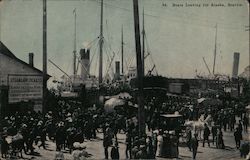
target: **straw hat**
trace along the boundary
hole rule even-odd
[[[146,145],[140,145],[141,150],[142,149],[146,149]]]
[[[61,121],[58,125],[60,127],[64,126],[64,122]]]
[[[37,125],[40,126],[43,124],[43,121],[39,121]]]
[[[71,113],[69,113],[65,116],[70,117],[71,115]]]
[[[22,125],[23,128],[27,128],[27,125],[25,124]]]
[[[86,147],[83,143],[75,142],[74,141],[73,146],[75,149],[86,149]]]

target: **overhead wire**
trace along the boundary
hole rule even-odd
[[[113,56],[111,56],[108,54],[107,55],[107,61],[109,65],[107,66],[106,67],[106,73],[107,75],[105,76],[109,75],[110,76],[108,73],[110,72],[108,71],[111,70],[111,71],[114,76],[114,68],[113,70],[112,64]],[[106,50],[106,53],[108,53],[108,48],[107,49],[106,45],[104,45],[104,49]],[[107,68],[110,66],[111,66],[110,68],[112,69]],[[114,55],[115,57],[115,52]]]
[[[149,55],[150,59],[153,64],[150,69],[150,71],[153,67],[157,75],[158,75],[157,67],[154,61],[151,50],[150,49],[149,43],[148,40],[146,32],[145,34],[145,38],[146,42],[147,52]]]
[[[97,75],[96,71],[98,63],[99,58],[100,58],[99,54],[97,54],[96,62],[94,66],[94,74]]]
[[[94,52],[90,60],[89,66],[88,67],[90,67],[90,65],[91,65],[95,55],[97,51],[97,45],[94,50]],[[94,44],[93,45],[94,47]],[[91,47],[92,47],[92,46],[91,45]]]
[[[89,66],[87,67],[91,68],[90,67],[93,62],[95,55],[99,56],[97,54],[97,45],[94,49],[93,54],[90,60]],[[95,66],[96,68],[96,65]]]

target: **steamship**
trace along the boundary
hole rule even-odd
[[[76,64],[76,46],[74,49],[74,74],[71,76],[62,76],[62,82],[60,86],[62,91],[69,94],[74,93],[75,96],[83,87],[88,90],[97,90],[104,86],[108,87],[114,85],[118,85],[127,84],[133,89],[137,88],[136,82],[137,72],[137,67],[129,67],[126,75],[123,70],[123,31],[122,29],[121,47],[122,55],[121,62],[121,66],[119,61],[115,61],[115,70],[114,77],[106,76],[103,78],[106,80],[103,80],[102,69],[102,60],[103,32],[103,26],[102,22],[103,16],[103,1],[101,1],[101,16],[100,35],[98,36],[100,49],[99,73],[99,77],[90,74],[90,68],[91,64],[90,55],[90,48],[80,49],[80,56],[79,61],[81,71],[80,75],[77,75],[76,68],[78,68]],[[151,69],[149,69],[147,73],[143,73],[144,76],[143,82],[144,84],[144,88],[159,89],[163,90],[177,94],[185,94],[189,92],[192,88],[193,85],[196,88],[203,88],[200,87],[208,84],[212,86],[217,86],[219,80],[226,84],[230,80],[229,76],[220,74],[215,74],[215,64],[217,48],[217,24],[216,26],[216,27],[214,57],[213,72],[211,72],[204,59],[203,59],[209,72],[209,76],[202,76],[197,74],[194,79],[188,79],[168,78],[158,75],[154,62]],[[143,15],[142,46],[142,54],[143,72],[145,71],[145,59],[152,54],[145,50],[145,41],[144,16],[144,11]],[[109,66],[113,64],[114,57],[111,58]],[[119,72],[122,70],[122,73]],[[76,10],[74,13],[76,14]],[[147,53],[147,55],[144,54]]]

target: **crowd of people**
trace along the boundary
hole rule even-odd
[[[71,154],[73,147],[74,142],[83,143],[85,138],[87,139],[96,138],[96,134],[97,128],[101,127],[101,124],[99,123],[97,118],[102,118],[99,113],[97,117],[97,111],[83,111],[78,108],[74,109],[70,108],[66,108],[66,110],[64,105],[64,109],[59,112],[53,113],[50,111],[44,115],[39,112],[34,112],[30,111],[26,113],[20,113],[16,112],[16,114],[11,116],[6,116],[1,122],[1,126],[0,130],[1,136],[1,145],[2,157],[5,157],[10,149],[12,153],[17,152],[34,155],[35,153],[35,145],[39,148],[47,149],[46,144],[47,139],[52,141],[56,143],[55,151],[60,151],[63,149],[67,148]],[[18,142],[18,147],[16,148],[12,147]]]
[[[151,132],[150,136],[145,136],[141,139],[138,140],[138,135],[134,134],[138,132],[138,126],[137,126],[129,121],[126,132],[126,158],[150,158],[158,156],[163,157],[167,156],[169,157],[174,156],[178,157],[178,149],[179,139],[181,132],[185,133],[181,136],[186,135],[186,145],[193,153],[193,158],[195,159],[199,142],[197,141],[202,141],[202,146],[205,147],[206,142],[210,148],[211,142],[218,149],[225,149],[226,146],[223,135],[226,131],[235,138],[236,149],[239,149],[242,157],[246,157],[249,152],[249,142],[247,141],[242,144],[243,136],[242,137],[243,132],[247,133],[249,122],[248,113],[244,109],[244,105],[238,103],[234,101],[223,101],[223,103],[210,105],[199,104],[193,99],[189,99],[185,97],[166,98],[166,101],[160,102],[154,96],[147,104],[146,114],[147,119],[146,121],[148,132]],[[164,126],[164,123],[161,123],[160,114],[165,113],[172,114],[177,111],[183,115],[182,121],[197,121],[198,117],[204,116],[204,119],[210,116],[210,121],[205,122],[202,130],[203,136],[199,138],[197,129],[190,126],[184,126],[185,130],[178,131],[177,123],[175,126],[174,134],[170,134]],[[173,150],[174,146],[177,146],[177,151]],[[109,157],[106,151],[105,158]],[[172,154],[176,152],[176,155]],[[106,149],[107,145],[105,145]]]
[[[1,148],[2,158],[13,152],[29,154],[35,154],[36,150],[35,145],[39,148],[47,149],[46,141],[50,140],[56,143],[56,151],[68,150],[72,155],[83,151],[76,152],[77,149],[85,149],[75,143],[83,144],[85,140],[97,139],[97,132],[103,133],[103,146],[105,159],[120,159],[118,133],[124,133],[126,136],[125,144],[126,144],[125,154],[127,159],[153,159],[158,156],[161,157],[179,157],[179,151],[180,137],[186,137],[185,144],[192,153],[195,160],[199,144],[199,140],[202,140],[202,146],[204,147],[206,142],[210,148],[211,142],[219,149],[225,149],[225,144],[223,138],[223,132],[234,131],[233,135],[235,139],[236,148],[240,150],[241,156],[246,157],[249,151],[249,143],[245,143],[241,144],[243,132],[247,132],[249,119],[247,114],[244,109],[238,109],[243,106],[233,101],[228,101],[216,106],[199,104],[196,99],[184,97],[167,97],[163,98],[158,98],[152,97],[146,101],[146,122],[147,134],[139,135],[138,119],[125,114],[119,114],[115,111],[111,113],[105,113],[102,107],[95,107],[81,109],[76,105],[72,105],[65,102],[60,103],[60,108],[55,112],[50,111],[45,114],[38,112],[30,111],[26,113],[18,113],[8,116],[2,119],[0,128],[1,138]],[[202,139],[199,139],[197,130],[191,126],[185,126],[184,121],[196,121],[202,114],[205,118],[211,115],[211,121],[204,123],[203,134]],[[183,115],[181,121],[176,121],[172,124],[168,123],[162,123],[160,118],[162,114],[173,114],[176,112]],[[169,125],[177,126],[175,123],[180,123],[173,131],[169,131]],[[240,117],[240,121],[236,121],[236,117]],[[63,157],[60,154],[56,157]],[[109,154],[109,148],[111,148],[111,152]],[[12,137],[11,141],[8,137]],[[81,154],[86,156],[88,154]]]

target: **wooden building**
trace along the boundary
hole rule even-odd
[[[36,111],[41,111],[42,109],[43,83],[43,72],[40,70],[34,67],[33,59],[34,55],[33,53],[29,53],[29,64],[23,61],[18,58],[0,41],[0,101],[0,115],[6,114],[8,113],[12,113],[16,111],[26,111],[32,109]],[[50,77],[48,74],[47,81]]]

